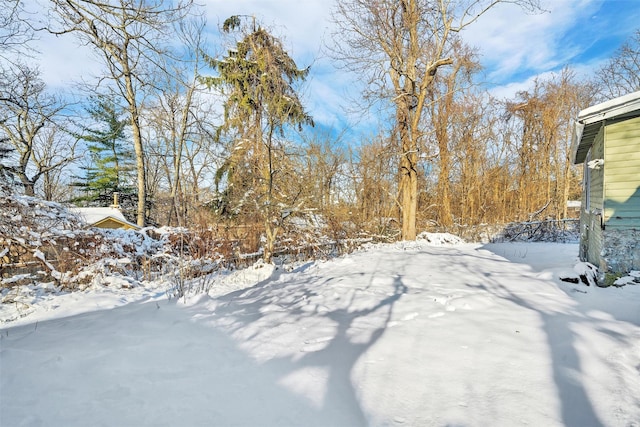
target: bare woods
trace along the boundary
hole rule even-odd
[[[566,201],[580,199],[581,170],[570,163],[570,146],[573,121],[578,111],[611,93],[637,91],[639,31],[591,78],[578,77],[570,66],[534,79],[528,87],[507,99],[497,99],[479,82],[483,81],[478,49],[467,46],[459,35],[491,7],[502,7],[501,1],[338,0],[333,13],[334,34],[326,46],[334,64],[359,84],[349,112],[340,113],[356,122],[362,112],[377,117],[363,130],[347,125],[337,128],[314,117],[305,92],[315,64],[299,64],[289,52],[286,38],[254,16],[226,16],[214,36],[209,32],[201,9],[193,3],[132,0],[50,0],[48,14],[32,15],[14,0],[0,0],[3,32],[0,36],[0,175],[20,193],[46,200],[84,206],[105,206],[118,191],[125,216],[139,225],[178,226],[196,230],[222,230],[247,244],[246,251],[262,251],[266,260],[287,242],[304,241],[306,233],[336,240],[355,237],[414,238],[419,231],[548,219],[561,220],[570,216]],[[98,66],[80,82],[66,82],[73,90],[62,92],[45,86],[37,51],[28,48],[40,30],[90,47]],[[531,14],[539,10],[536,0],[516,1]]]

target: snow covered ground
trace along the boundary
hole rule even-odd
[[[560,282],[557,277],[571,271],[576,261],[577,245],[540,243],[468,244],[439,244],[437,240],[376,246],[339,259],[305,264],[288,273],[263,265],[216,279],[209,294],[168,301],[162,284],[125,290],[116,286],[63,295],[41,295],[26,308],[4,308],[0,314],[6,322],[0,328],[0,426],[455,426],[640,426],[640,285],[604,289]]]

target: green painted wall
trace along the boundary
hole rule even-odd
[[[589,205],[585,207],[586,211],[582,214],[583,226],[587,228],[583,232],[583,239],[587,240],[586,251],[586,260],[596,266],[601,267],[601,259],[600,255],[603,243],[603,231],[601,225],[603,220],[602,216],[604,203],[604,171],[606,167],[606,162],[604,166],[598,169],[589,168],[590,181],[589,182]],[[605,132],[603,126],[595,138],[590,154],[587,159],[604,159],[604,138]],[[588,168],[586,161],[583,167]]]
[[[625,273],[633,269],[640,269],[640,116],[630,119],[619,119],[607,122],[600,130],[594,140],[584,167],[587,172],[585,179],[588,183],[583,194],[583,208],[581,215],[580,258],[598,266],[602,273],[609,271]],[[604,159],[604,165],[597,169],[587,167],[588,160]]]
[[[640,117],[607,125],[605,129],[605,135],[606,143],[604,147],[604,210],[606,227],[621,229],[628,228],[640,228]]]

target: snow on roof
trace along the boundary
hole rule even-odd
[[[625,116],[640,110],[640,90],[626,95],[612,99],[585,109],[579,112],[573,131],[571,149],[571,153],[575,164],[582,163],[585,159],[588,151],[604,120]]]
[[[617,98],[615,98],[580,111],[578,115],[578,121],[584,125],[619,116],[640,109],[640,90]]]
[[[138,229],[138,226],[128,221],[119,209],[110,207],[83,207],[81,208],[73,208],[72,211],[77,214],[87,223],[91,225],[95,224],[108,218],[111,218]]]

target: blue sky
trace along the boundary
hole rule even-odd
[[[594,71],[615,53],[616,49],[640,27],[640,1],[634,0],[548,0],[543,3],[547,12],[536,15],[527,15],[520,12],[512,5],[503,5],[492,10],[467,32],[467,41],[478,48],[493,93],[500,97],[510,97],[518,90],[528,88],[535,77],[558,71],[565,66],[571,66],[579,76],[585,77],[593,75]]]
[[[636,29],[640,29],[640,0],[541,0],[546,13],[528,14],[512,4],[501,4],[489,11],[463,33],[464,40],[477,48],[485,71],[484,79],[493,94],[500,98],[511,98],[519,90],[528,89],[537,75],[543,77],[568,65],[581,77],[590,76]],[[305,66],[313,61],[307,96],[307,102],[315,119],[330,126],[344,124],[342,104],[346,98],[345,93],[353,88],[353,77],[344,75],[333,69],[328,58],[318,56],[324,38],[331,37],[330,11],[333,0],[207,0],[206,5],[210,24],[215,24],[234,14],[253,14],[265,24],[270,25],[282,36],[299,65]]]
[[[519,90],[528,89],[536,76],[543,77],[568,65],[580,76],[587,78],[627,39],[640,27],[640,0],[542,0],[546,12],[534,15],[528,14],[511,4],[499,4],[462,33],[465,40],[477,48],[485,71],[484,79],[493,94],[500,98],[510,98]],[[345,122],[344,106],[346,95],[357,83],[352,76],[344,75],[333,67],[330,60],[322,55],[321,48],[331,32],[330,11],[335,0],[204,0],[209,27],[214,35],[216,26],[230,16],[236,14],[253,15],[282,39],[299,66],[312,66],[310,77],[303,93],[308,107],[316,122],[328,127],[343,127]],[[79,48],[72,38],[43,39],[41,66],[44,78],[51,87],[66,87],[72,79],[100,69],[89,53]],[[211,39],[212,53],[217,49],[213,35]]]

